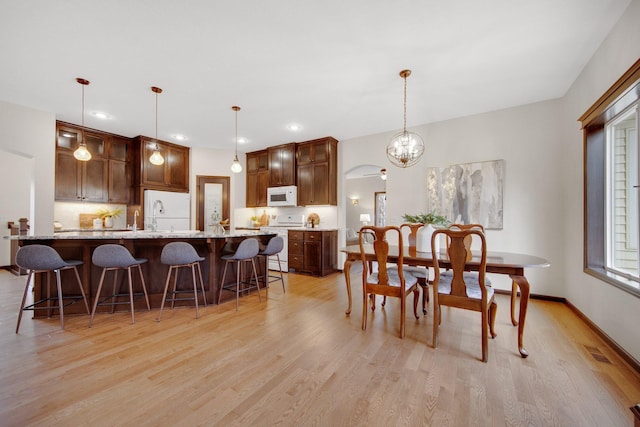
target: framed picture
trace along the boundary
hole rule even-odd
[[[375,226],[380,227],[386,225],[386,192],[374,192],[374,222]]]

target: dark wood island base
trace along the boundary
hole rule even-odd
[[[238,244],[246,238],[256,238],[259,242],[262,249],[275,234],[270,233],[225,235],[218,236],[202,233],[179,234],[138,232],[91,232],[87,233],[77,233],[73,236],[20,236],[19,245],[41,244],[53,247],[65,259],[83,260],[83,265],[77,266],[90,307],[95,297],[102,269],[92,264],[91,259],[94,249],[102,244],[119,244],[124,246],[137,258],[145,258],[149,261],[141,265],[152,309],[159,309],[169,267],[160,263],[161,252],[164,246],[172,241],[183,241],[192,244],[200,256],[205,258],[201,265],[205,288],[207,304],[216,304],[225,262],[219,258],[225,254],[234,252]],[[78,293],[77,286],[70,271],[62,271],[62,287],[64,295],[74,295]],[[38,301],[46,292],[46,276],[39,273],[34,289],[34,298]],[[192,289],[191,275],[185,271],[179,275],[178,289]],[[86,314],[84,304],[73,304],[64,308],[65,314]],[[259,276],[266,270],[265,257],[256,257],[256,266]],[[222,302],[235,300],[235,294],[223,291]],[[126,274],[119,272],[118,283],[126,289]],[[136,309],[146,309],[144,298],[135,301]],[[228,272],[224,284],[235,283],[236,277]],[[46,317],[46,310],[34,311],[35,317]],[[134,288],[139,289],[139,276],[133,275]],[[113,273],[109,273],[105,287],[110,287]],[[250,269],[243,269],[246,274],[245,280],[249,279]],[[120,306],[116,310],[129,310],[128,306]],[[109,311],[110,307],[99,307],[99,311]],[[192,305],[194,301],[187,301],[186,304]]]

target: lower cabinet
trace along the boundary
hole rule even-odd
[[[305,273],[317,276],[324,276],[336,271],[337,257],[337,230],[321,230],[315,231],[289,230],[288,235],[288,263],[290,272],[298,272]]]

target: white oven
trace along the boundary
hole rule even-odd
[[[260,227],[260,231],[265,231],[270,233],[274,233],[283,238],[283,249],[279,255],[281,267],[283,272],[288,272],[288,230],[292,228],[299,228],[304,227],[305,221],[304,215],[277,215],[275,219],[271,225]],[[272,270],[278,271],[278,261],[277,257],[273,256],[269,258],[269,269]]]
[[[297,186],[283,186],[281,187],[271,187],[267,188],[267,206],[272,207],[293,206],[297,205]]]

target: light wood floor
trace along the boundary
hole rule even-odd
[[[321,279],[291,274],[286,278],[288,291],[284,295],[279,283],[272,284],[268,301],[259,302],[256,293],[241,299],[238,313],[233,302],[202,309],[198,321],[192,308],[165,311],[161,323],[155,321],[159,311],[139,311],[132,326],[128,312],[97,315],[92,329],[88,329],[88,316],[67,316],[67,329],[61,332],[57,318],[32,320],[31,313],[25,313],[19,336],[13,333],[25,278],[1,271],[0,282],[0,426],[230,426],[425,426],[633,426],[630,406],[640,401],[640,378],[563,304],[539,301],[531,302],[524,341],[531,356],[522,360],[517,351],[517,332],[509,323],[507,296],[498,295],[497,339],[489,341],[489,363],[482,364],[479,314],[444,307],[438,349],[431,348],[432,315],[415,320],[408,309],[405,340],[398,339],[398,300],[390,300],[385,309],[370,315],[368,330],[361,331],[361,293],[356,285],[352,317],[345,317],[346,299],[343,275],[337,274]],[[357,284],[360,278],[355,272],[352,281]]]

